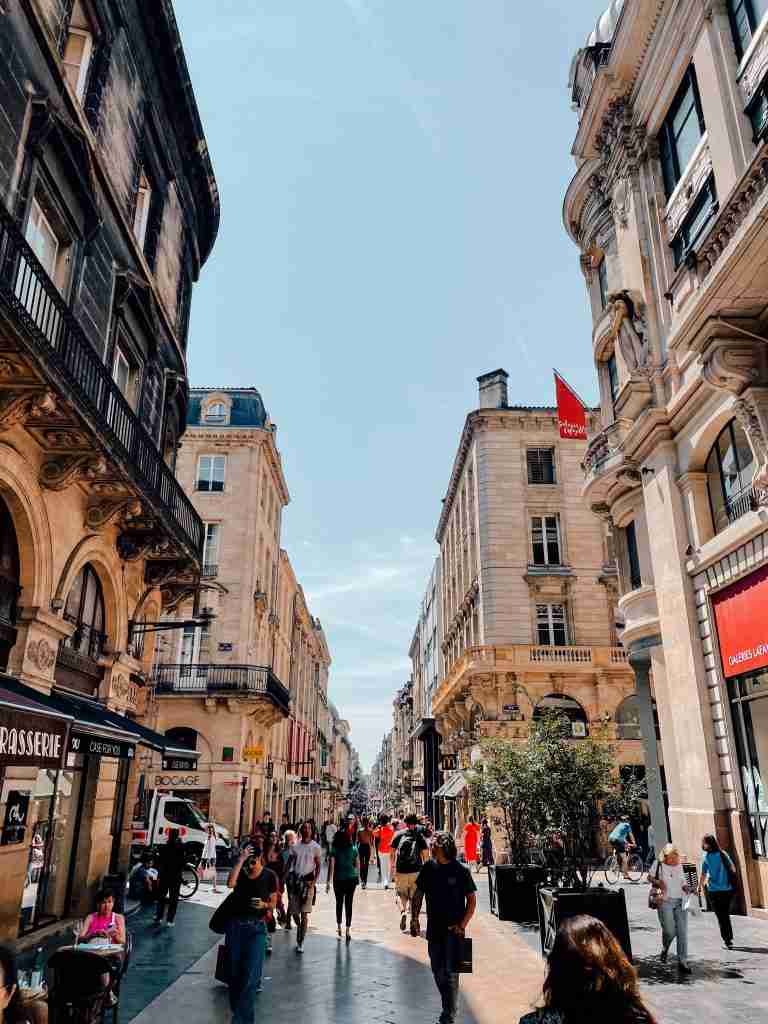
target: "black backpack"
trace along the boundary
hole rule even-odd
[[[413,831],[408,831],[402,836],[397,847],[396,870],[397,874],[410,874],[420,871],[422,864],[418,841],[419,837],[417,833]]]

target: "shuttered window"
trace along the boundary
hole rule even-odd
[[[527,458],[528,484],[552,484],[556,483],[555,474],[554,448],[527,448]]]

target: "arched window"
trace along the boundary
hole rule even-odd
[[[213,402],[206,406],[204,413],[204,420],[206,423],[221,424],[226,423],[227,417],[226,408],[224,402]]]
[[[9,652],[16,642],[17,599],[21,591],[19,584],[20,568],[18,544],[14,524],[9,510],[5,502],[0,497],[0,669],[6,669]]]
[[[624,699],[617,709],[614,718],[617,729],[617,738],[623,740],[642,740],[638,701],[636,695],[631,695]]]
[[[741,516],[755,507],[755,500],[752,488],[752,478],[754,471],[754,455],[744,430],[736,420],[731,420],[722,431],[713,445],[706,462],[707,484],[714,528],[717,534]]]
[[[102,588],[98,577],[91,564],[85,564],[74,581],[66,601],[64,612],[64,619],[76,625],[75,632],[65,642],[65,646],[86,657],[96,661],[103,651],[105,639],[105,615]]]
[[[198,734],[196,730],[188,727],[174,727],[165,731],[166,738],[175,746],[179,748],[193,750],[197,750],[197,740]]]
[[[582,706],[576,699],[564,694],[551,693],[545,696],[534,707],[533,716],[534,720],[542,718],[549,714],[555,714],[564,716],[570,720],[572,736],[581,738],[588,735],[588,721],[587,716]]]

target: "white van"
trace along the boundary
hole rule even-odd
[[[201,856],[208,834],[208,822],[194,802],[172,793],[155,793],[151,799],[147,822],[132,822],[132,846],[135,858],[140,855],[141,847],[158,846],[167,843],[170,830],[177,829],[191,860],[197,861]],[[228,830],[212,821],[216,832],[218,864],[227,864],[230,856],[231,838]]]

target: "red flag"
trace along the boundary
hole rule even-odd
[[[554,371],[556,387],[557,408],[560,438],[565,439],[577,439],[586,440],[587,436],[586,409],[580,398],[558,373]]]

